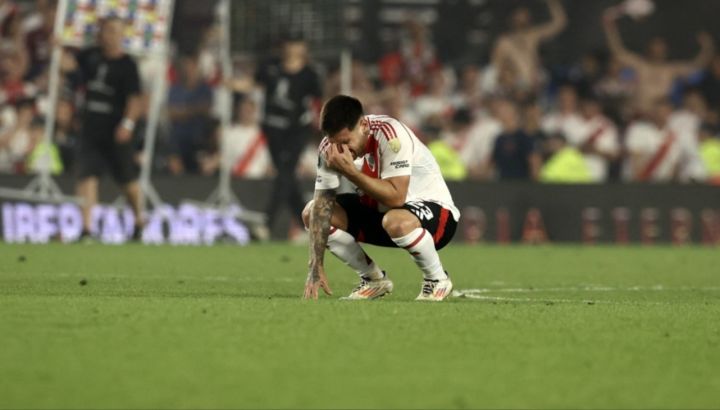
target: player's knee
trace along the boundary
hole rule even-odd
[[[302,218],[305,228],[309,228],[310,216],[311,211],[313,204],[314,200],[310,200],[306,205],[301,214]]]
[[[382,224],[383,228],[391,238],[396,238],[404,236],[413,231],[417,226],[417,222],[411,218],[407,218],[392,211],[390,211],[383,216]]]

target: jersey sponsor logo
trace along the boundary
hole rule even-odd
[[[405,205],[410,208],[410,211],[414,214],[421,220],[431,220],[434,218],[434,214],[430,208],[421,201],[412,201],[414,202],[409,202]]]
[[[399,161],[394,161],[389,164],[394,167],[396,169],[409,168],[410,166],[408,160],[403,160]]]

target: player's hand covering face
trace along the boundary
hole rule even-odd
[[[354,159],[349,146],[344,144],[330,144],[324,153],[326,162],[328,166],[344,175],[350,175],[358,171],[354,164]]]
[[[353,159],[357,158],[365,154],[365,148],[370,134],[370,130],[368,122],[366,119],[361,119],[356,127],[351,130],[346,128],[334,135],[329,136],[330,141],[334,144],[342,145],[344,148],[348,148]]]

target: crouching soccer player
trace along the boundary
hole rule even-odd
[[[405,248],[423,273],[424,278],[420,294],[415,300],[442,301],[450,294],[453,285],[442,265],[437,251],[449,243],[455,232],[459,215],[435,159],[425,145],[401,122],[388,116],[364,115],[361,103],[356,98],[340,95],[332,98],[324,104],[321,114],[320,127],[325,136],[320,145],[314,199],[307,204],[303,213],[303,220],[310,233],[310,268],[303,297],[317,299],[319,288],[331,294],[324,268],[324,253],[326,248],[360,275],[360,283],[347,298],[353,300],[374,299],[392,292],[393,284],[387,274],[362,249],[359,242],[382,246]],[[340,185],[340,176],[348,179],[357,189],[357,193],[338,195],[336,191]]]

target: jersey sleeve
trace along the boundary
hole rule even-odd
[[[380,162],[381,162],[380,177],[383,179],[400,176],[410,176],[412,172],[413,146],[415,142],[407,129],[400,124],[387,122],[381,126],[378,137]]]
[[[326,137],[321,142],[318,152],[317,168],[315,184],[315,190],[330,190],[339,188],[340,184],[340,177],[338,173],[328,167],[323,156],[323,150],[327,148],[329,144]]]

